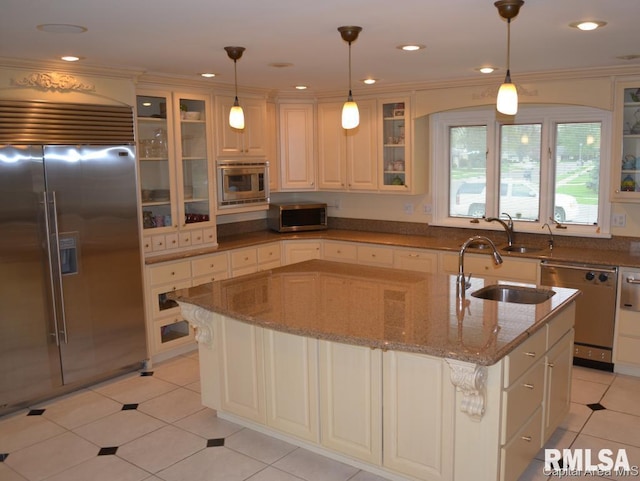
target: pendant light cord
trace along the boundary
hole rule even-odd
[[[234,59],[234,74],[235,92],[235,101],[237,104],[238,100],[238,96],[237,93],[238,89],[237,82],[237,60]]]
[[[507,31],[507,70],[506,74],[505,83],[511,83],[510,72],[510,28],[511,18],[508,18],[507,21],[508,28]]]
[[[348,43],[349,47],[349,51],[348,58],[349,66],[348,70],[349,74],[349,88],[348,101],[353,101],[352,90],[351,69],[351,42]]]

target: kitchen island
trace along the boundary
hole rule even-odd
[[[509,480],[516,479],[567,413],[569,405],[575,290],[554,288],[555,294],[539,304],[522,304],[484,300],[470,295],[496,280],[473,279],[464,299],[456,295],[456,277],[314,260],[178,291],[175,296],[187,320],[197,327],[203,403],[226,418],[395,480]]]

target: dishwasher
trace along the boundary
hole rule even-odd
[[[583,293],[576,299],[576,308],[574,353],[573,364],[613,372],[612,354],[614,335],[617,285],[618,281],[618,268],[609,266],[554,262],[545,260],[541,262],[541,285],[578,289]]]

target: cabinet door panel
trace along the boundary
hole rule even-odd
[[[573,340],[574,332],[572,328],[547,354],[547,387],[544,420],[544,435],[542,441],[543,444],[551,435],[569,411],[571,399],[571,389]]]
[[[382,409],[381,398],[382,394],[381,351],[365,347],[320,341],[320,378],[322,437],[321,441],[322,445],[362,460],[379,465],[382,457]]]
[[[263,361],[263,329],[230,319],[223,318],[220,331],[220,351],[223,381],[221,409],[254,421],[262,423],[266,422]]]
[[[281,431],[312,442],[319,442],[318,415],[317,370],[317,340],[269,330],[265,334],[265,365],[267,404],[267,424]]]
[[[384,466],[419,479],[448,480],[452,479],[453,449],[452,411],[455,405],[453,385],[444,377],[449,375],[443,361],[414,354],[392,351],[388,351],[383,354],[384,404],[383,424],[384,442]]]
[[[348,157],[347,166],[347,176],[348,188],[351,190],[376,190],[378,185],[377,178],[378,169],[377,164],[377,126],[376,119],[377,109],[375,100],[359,101],[358,104],[360,116],[360,125],[355,129],[350,130],[346,132]]]

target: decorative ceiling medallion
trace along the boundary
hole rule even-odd
[[[54,72],[45,73],[34,72],[20,79],[13,79],[12,82],[15,85],[25,87],[34,87],[46,90],[71,91],[95,91],[95,85],[85,83],[72,75]]]

